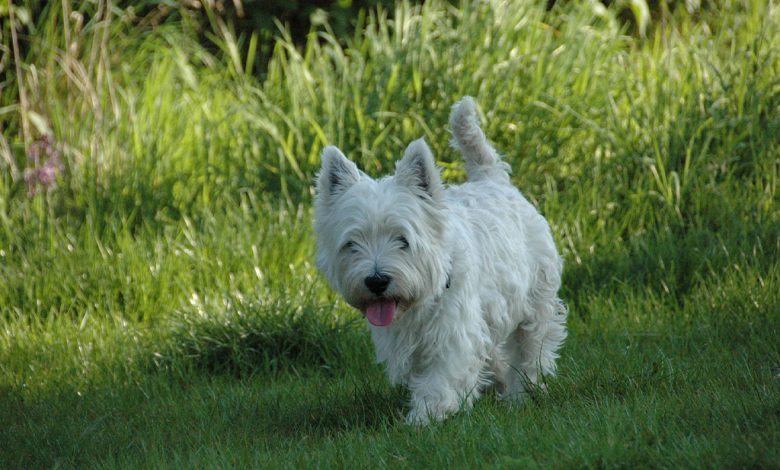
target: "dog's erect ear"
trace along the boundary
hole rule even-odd
[[[409,144],[402,159],[397,163],[395,177],[397,183],[407,187],[420,194],[421,196],[426,195],[436,200],[440,197],[442,186],[439,171],[435,164],[431,150],[422,138],[414,141]]]
[[[317,190],[318,196],[324,200],[328,200],[333,197],[342,194],[358,181],[360,177],[359,171],[356,165],[345,157],[341,151],[335,146],[328,146],[323,150],[322,157],[322,166],[317,178]]]

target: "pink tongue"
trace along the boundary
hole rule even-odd
[[[377,326],[387,326],[392,322],[396,308],[396,303],[392,301],[382,301],[373,303],[368,306],[365,313],[367,318],[372,325]]]

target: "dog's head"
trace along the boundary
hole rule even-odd
[[[317,266],[348,303],[364,313],[374,326],[385,326],[409,309],[439,294],[446,285],[450,262],[445,245],[446,216],[443,204],[443,187],[430,150],[422,138],[409,144],[393,176],[375,180],[363,173],[334,146],[327,147],[322,153],[322,166],[317,179],[317,193],[315,207],[315,225],[317,236]]]

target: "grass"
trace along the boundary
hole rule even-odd
[[[58,4],[48,4],[6,89],[0,120],[8,146],[0,145],[0,456],[1,468],[30,467],[462,466],[509,467],[778,467],[780,450],[780,215],[777,189],[780,148],[780,10],[771,3],[745,1],[691,14],[679,9],[642,38],[627,35],[613,13],[584,4],[559,7],[550,12],[533,3],[399,4],[393,13],[374,11],[365,16],[365,25],[341,44],[324,24],[298,50],[284,31],[261,75],[247,73],[255,66],[240,57],[242,45],[225,25],[213,20],[214,53],[201,46],[186,18],[153,27],[103,3],[79,5],[88,20],[81,25]],[[471,411],[424,430],[404,426],[406,391],[390,387],[376,364],[364,322],[332,293],[313,265],[311,186],[322,146],[335,142],[373,176],[389,171],[407,142],[424,134],[450,183],[465,175],[444,131],[450,104],[465,93],[477,96],[489,135],[514,169],[513,180],[549,219],[566,263],[562,295],[570,307],[570,335],[549,391],[518,407],[487,394]],[[38,185],[32,197],[24,177],[28,148],[43,134],[50,135],[65,165],[54,186]],[[23,82],[28,101],[23,105],[13,92]],[[22,115],[32,124],[30,136],[21,130]]]

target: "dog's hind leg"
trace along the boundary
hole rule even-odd
[[[566,309],[562,302],[553,294],[544,298],[537,298],[534,304],[534,312],[530,319],[517,327],[506,341],[505,350],[507,354],[508,364],[506,379],[507,387],[503,397],[522,400],[530,389],[538,385],[543,376],[554,376],[556,372],[556,360],[558,356],[557,352],[566,338],[567,333],[565,325]]]

